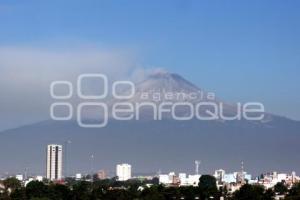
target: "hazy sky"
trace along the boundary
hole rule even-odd
[[[300,120],[300,11],[300,1],[285,0],[217,1],[213,0],[201,1],[177,0],[153,1],[121,1],[77,1],[73,0],[31,1],[0,0],[0,9],[0,130],[47,118],[48,104],[48,83],[54,79],[71,77],[81,72],[101,71],[117,77],[124,77],[133,71],[154,68],[163,68],[179,74],[204,89],[215,92],[221,98],[232,102],[253,100],[263,102],[269,112]]]

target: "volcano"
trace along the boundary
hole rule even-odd
[[[171,73],[164,71],[159,71],[150,74],[144,81],[135,84],[135,88],[127,89],[120,92],[122,96],[126,96],[129,94],[133,94],[130,99],[122,100],[112,98],[108,101],[110,106],[110,112],[115,105],[121,103],[126,108],[133,107],[133,113],[139,116],[135,118],[148,120],[167,119],[175,119],[174,115],[178,116],[178,118],[190,120],[190,118],[196,118],[206,120],[213,120],[224,121],[230,118],[233,120],[242,117],[234,117],[240,114],[241,116],[241,105],[237,104],[230,104],[216,98],[215,93],[206,91],[196,86],[177,74]],[[264,113],[261,121],[270,120],[271,115]],[[225,116],[225,120],[219,115]],[[88,118],[91,114],[89,112]],[[185,116],[192,116],[189,118]]]
[[[240,161],[244,161],[246,170],[251,173],[256,174],[267,171],[290,171],[294,170],[300,172],[300,159],[298,159],[300,132],[300,122],[283,117],[266,113],[263,120],[252,122],[245,120],[239,120],[225,121],[221,120],[201,121],[194,119],[183,121],[178,121],[166,116],[163,120],[152,120],[151,111],[146,109],[142,111],[143,120],[119,121],[110,118],[107,127],[95,129],[79,127],[76,121],[57,121],[49,120],[5,131],[0,133],[0,157],[2,161],[0,167],[0,173],[21,173],[26,168],[29,173],[44,174],[45,164],[45,146],[50,143],[59,143],[63,144],[67,141],[73,141],[68,145],[65,160],[68,169],[65,173],[69,175],[79,172],[90,172],[90,155],[94,155],[94,169],[110,169],[114,169],[116,163],[125,162],[132,164],[134,174],[141,174],[149,173],[154,174],[159,170],[165,172],[172,171],[193,173],[194,160],[201,160],[202,164],[200,168],[200,173],[211,173],[216,169],[222,168],[228,171],[238,170]],[[142,93],[155,94],[164,98],[156,99],[152,97],[149,101],[158,104],[166,100],[164,93],[198,93],[197,99],[167,99],[172,102],[190,102],[194,104],[204,101],[223,103],[226,114],[231,115],[236,108],[235,104],[224,103],[216,97],[210,98],[210,93],[196,86],[178,75],[167,72],[157,72],[149,75],[144,81],[135,84],[136,91],[133,97],[128,100],[108,100],[110,107],[117,102],[124,102],[139,103],[143,102]],[[180,113],[183,117],[186,111],[180,109]],[[114,175],[113,170],[109,174]]]

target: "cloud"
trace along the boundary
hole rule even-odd
[[[0,47],[0,90],[1,94],[0,103],[0,130],[9,128],[46,119],[50,116],[48,110],[52,100],[49,95],[49,86],[52,81],[57,80],[68,80],[74,82],[79,74],[84,73],[103,73],[108,75],[111,80],[119,79],[128,77],[131,72],[135,69],[136,59],[134,52],[126,51],[118,49],[109,50],[93,48],[59,49],[48,49],[33,47],[25,47],[12,46],[8,47]]]

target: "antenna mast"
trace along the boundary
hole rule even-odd
[[[201,163],[201,161],[197,160],[195,160],[195,174],[198,175],[199,175],[199,166]]]

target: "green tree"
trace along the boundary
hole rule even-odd
[[[27,198],[31,200],[31,199],[36,198],[48,198],[49,194],[49,190],[48,186],[46,186],[43,182],[37,181],[32,181],[28,183],[26,187],[26,192]]]
[[[90,182],[84,181],[80,181],[76,183],[73,187],[73,199],[76,200],[89,200],[91,196],[92,192],[92,184]]]
[[[274,187],[274,191],[280,195],[285,195],[288,191],[288,189],[286,185],[282,182],[278,182]]]
[[[263,196],[263,200],[274,200],[275,194],[274,190],[270,189],[266,190]]]
[[[21,182],[17,179],[13,177],[9,178],[8,178],[3,181],[3,184],[6,192],[14,192],[16,189],[20,189],[21,187]]]
[[[53,184],[52,186],[51,184],[49,188],[50,192],[49,190],[49,195],[48,197],[54,200],[67,200],[71,199],[72,195],[71,197],[71,192],[68,186],[63,185],[59,184]]]
[[[192,186],[188,186],[186,187],[180,187],[179,190],[182,198],[183,196],[185,200],[194,200],[197,195],[197,188]]]
[[[273,190],[269,190],[265,191],[266,190],[262,187],[264,186],[257,185],[253,185],[245,184],[237,191],[233,194],[233,200],[270,200],[274,199],[274,192],[271,191]]]
[[[163,195],[164,187],[161,185],[154,185],[149,188],[145,188],[141,193],[140,198],[143,200],[166,200],[165,196]]]
[[[200,194],[201,199],[208,199],[212,197],[217,198],[218,198],[219,194],[216,182],[216,178],[214,176],[208,175],[202,175],[200,178],[198,186],[199,186]]]
[[[164,193],[165,198],[169,200],[174,199],[180,199],[181,195],[178,189],[179,188],[171,187],[166,187],[168,188],[164,188],[163,195]]]
[[[26,190],[23,186],[22,188],[19,188],[14,191],[11,193],[10,198],[13,200],[26,200],[27,198],[26,194]]]
[[[234,193],[233,198],[235,200],[257,200],[261,199],[262,194],[263,196],[263,191],[264,189],[260,187],[260,188],[253,189],[255,188],[251,185],[247,184],[244,184],[239,190]]]
[[[229,198],[231,195],[228,190],[227,186],[224,186],[220,188],[219,191],[220,196],[224,197],[224,199],[229,199]]]
[[[103,199],[108,200],[128,200],[135,199],[124,189],[118,189],[114,190],[108,190],[105,194]]]
[[[287,195],[286,196],[285,200],[299,200],[300,198],[300,183],[299,183],[297,184],[296,184],[289,190]]]

